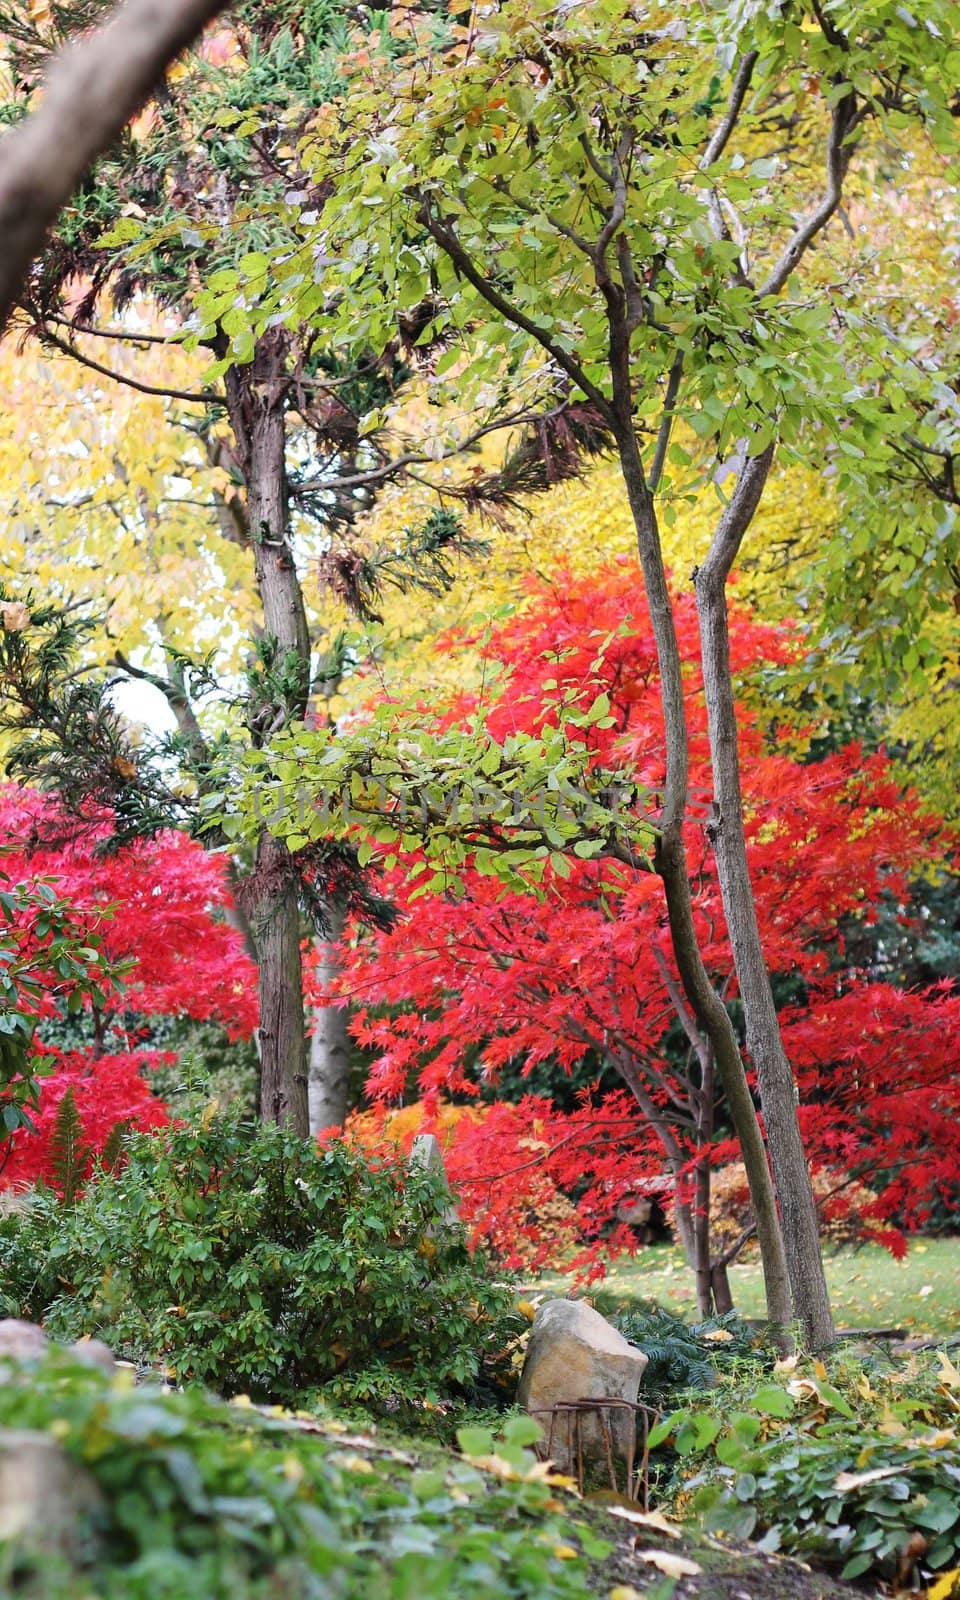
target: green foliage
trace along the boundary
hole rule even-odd
[[[0,1554],[0,1589],[37,1600],[76,1600],[81,1593],[105,1600],[183,1600],[186,1595],[227,1600],[485,1600],[587,1600],[589,1591],[578,1545],[593,1557],[609,1548],[555,1510],[554,1490],[529,1475],[534,1459],[511,1434],[497,1450],[517,1460],[515,1479],[489,1476],[468,1462],[445,1456],[422,1462],[374,1437],[339,1439],[337,1426],[230,1405],[193,1391],[166,1394],[149,1387],[133,1389],[55,1353],[42,1365],[5,1370],[0,1388],[0,1426],[53,1431],[73,1460],[92,1474],[103,1494],[103,1510],[89,1526],[91,1559],[76,1573],[40,1557],[31,1562],[7,1545]]]
[[[756,1363],[766,1358],[755,1331],[734,1312],[690,1325],[664,1307],[646,1302],[612,1318],[623,1336],[641,1348],[649,1358],[642,1382],[643,1395],[662,1405],[683,1390],[712,1388],[716,1383],[719,1371],[727,1371],[745,1361]],[[769,1361],[774,1359],[771,1346]]]
[[[450,1197],[437,1175],[381,1163],[376,1165],[338,1143],[319,1151],[274,1125],[257,1128],[227,1117],[202,1128],[129,1139],[124,1169],[95,1177],[70,1213],[58,1215],[41,1203],[0,1222],[8,1262],[7,1291],[59,1338],[99,1333],[118,1351],[140,1362],[161,1361],[172,1377],[266,1400],[300,1403],[315,1389],[368,1403],[405,1401],[414,1406],[451,1385],[470,1385],[521,1325],[508,1287],[491,1281],[481,1260],[468,1255],[458,1228],[444,1220]]]
[[[762,1531],[761,1547],[842,1565],[841,1577],[854,1578],[869,1573],[891,1576],[911,1538],[923,1571],[960,1565],[960,1440],[956,1427],[960,1398],[960,1372],[943,1356],[897,1369],[839,1365],[831,1375],[819,1361],[784,1385],[774,1382],[732,1392],[729,1386],[669,1417],[650,1434],[654,1447],[670,1440],[680,1459],[682,1503],[712,1531],[743,1539]]]
[[[77,1197],[91,1151],[83,1136],[83,1126],[77,1110],[74,1092],[71,1085],[62,1097],[58,1107],[51,1138],[51,1153],[55,1180],[64,1205],[70,1206]]]
[[[498,744],[482,726],[439,728],[427,724],[415,704],[406,709],[391,701],[376,705],[363,723],[347,728],[288,728],[277,734],[268,751],[248,751],[242,789],[229,798],[212,796],[205,812],[210,826],[234,837],[254,837],[263,825],[297,852],[315,839],[352,837],[359,822],[367,835],[357,847],[357,861],[364,867],[376,853],[374,841],[391,847],[384,864],[390,870],[399,854],[424,853],[410,875],[423,875],[415,893],[455,891],[463,886],[457,872],[468,856],[477,872],[496,877],[512,890],[538,885],[548,863],[564,878],[570,875],[569,854],[582,859],[609,856],[643,868],[653,848],[656,827],[636,809],[651,797],[642,785],[592,765],[591,751],[580,729],[611,726],[609,697],[603,692],[585,711],[565,710],[565,727],[510,733]]]
[[[20,1127],[32,1127],[31,1113],[39,1103],[39,1080],[44,1071],[43,1058],[29,1055],[42,1002],[62,1003],[70,1014],[80,1009],[86,996],[102,1006],[106,984],[116,985],[122,969],[105,958],[98,936],[87,927],[79,927],[72,909],[51,882],[41,879],[15,885],[0,871],[0,1158],[8,1138]]]

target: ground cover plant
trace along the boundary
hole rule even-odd
[[[586,1551],[602,1554],[605,1547],[587,1528],[575,1529],[542,1476],[524,1477],[534,1466],[527,1418],[499,1446],[504,1465],[517,1473],[515,1481],[485,1474],[465,1460],[424,1460],[365,1435],[359,1440],[330,1418],[311,1421],[224,1403],[193,1389],[180,1395],[112,1383],[104,1375],[56,1354],[41,1368],[4,1369],[0,1395],[0,1426],[52,1431],[74,1462],[91,1473],[103,1495],[103,1511],[88,1518],[86,1558],[72,1563],[0,1546],[0,1584],[4,1593],[63,1600],[94,1593],[105,1600],[181,1600],[188,1594],[215,1600],[263,1600],[297,1596],[308,1600],[438,1600],[490,1600],[506,1594],[522,1600],[586,1600]]]
[[[676,1454],[673,1488],[678,1507],[708,1530],[742,1538],[759,1536],[761,1549],[787,1551],[837,1568],[848,1580],[869,1574],[902,1587],[920,1579],[937,1591],[936,1574],[960,1569],[960,1372],[945,1353],[892,1362],[882,1356],[860,1361],[839,1356],[829,1363],[791,1360],[777,1365],[772,1376],[745,1369],[718,1376],[716,1389],[704,1398],[692,1394],[651,1432],[651,1447],[669,1446]],[[940,1593],[952,1593],[952,1579],[945,1579]]]

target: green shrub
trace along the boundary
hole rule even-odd
[[[744,1539],[762,1534],[761,1547],[842,1566],[841,1577],[895,1576],[908,1548],[921,1576],[960,1564],[960,1438],[956,1428],[960,1398],[960,1374],[944,1356],[937,1361],[886,1370],[841,1364],[833,1383],[820,1362],[792,1378],[787,1387],[775,1382],[733,1395],[728,1384],[701,1403],[673,1413],[650,1434],[652,1447],[670,1442],[679,1457],[678,1506],[713,1530]]]
[[[421,1169],[375,1163],[338,1143],[321,1150],[273,1126],[255,1128],[227,1117],[197,1131],[180,1129],[130,1139],[126,1164],[116,1173],[98,1175],[71,1211],[62,1211],[44,1195],[0,1224],[4,1301],[8,1309],[41,1318],[53,1338],[99,1334],[120,1354],[138,1362],[160,1361],[174,1380],[202,1382],[225,1394],[245,1392],[257,1399],[299,1403],[315,1388],[364,1401],[431,1398],[444,1386],[475,1381],[483,1361],[507,1344],[516,1322],[511,1290],[490,1280],[483,1261],[467,1252],[459,1229],[444,1220],[449,1198],[441,1177]]]
[[[374,1438],[341,1438],[289,1415],[271,1415],[211,1398],[196,1389],[170,1394],[148,1386],[133,1389],[55,1353],[40,1366],[0,1366],[0,1426],[53,1432],[75,1463],[94,1475],[104,1506],[85,1521],[87,1559],[74,1568],[0,1544],[0,1593],[33,1600],[330,1600],[590,1600],[584,1553],[603,1556],[609,1548],[556,1512],[555,1489],[522,1473],[535,1464],[515,1432],[498,1451],[520,1464],[520,1481],[499,1481],[462,1460],[434,1454],[427,1464]]]

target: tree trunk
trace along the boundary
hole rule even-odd
[[[663,882],[672,943],[681,983],[699,1026],[709,1040],[744,1159],[756,1221],[769,1321],[784,1327],[793,1316],[786,1254],[763,1140],[733,1026],[704,966],[697,940],[683,834],[688,795],[688,741],[682,669],[654,507],[643,472],[629,399],[616,429],[619,458],[633,518],[659,664],[666,739],[666,782],[654,863]]]
[[[310,634],[304,601],[290,540],[289,497],[286,464],[287,335],[273,329],[259,340],[252,364],[232,367],[225,376],[228,412],[246,488],[247,518],[263,615],[259,674],[250,695],[249,724],[254,745],[262,745],[283,726],[305,715],[310,687]],[[250,893],[252,930],[257,944],[261,1022],[259,1037],[262,1118],[286,1124],[306,1138],[309,1128],[297,872],[284,845],[264,830],[259,839]]]
[[[708,830],[714,849],[727,926],[745,1014],[747,1047],[757,1070],[760,1098],[781,1214],[794,1304],[809,1347],[819,1350],[833,1341],[834,1328],[823,1266],[816,1209],[798,1122],[794,1078],[782,1044],[777,1014],[761,942],[746,852],[735,705],[730,670],[725,571],[708,559],[695,579],[714,782],[714,818]]]
[[[728,1270],[726,1264],[716,1264],[711,1269],[711,1284],[715,1309],[717,1314],[722,1316],[734,1310],[734,1304],[728,1276]]]
[[[290,882],[285,846],[266,834],[259,843],[256,867],[257,881],[264,886],[255,910],[259,953],[260,1043],[260,1120],[277,1122],[306,1137],[308,1132],[307,1076],[302,984],[300,911],[296,881]]]
[[[314,1135],[325,1128],[343,1125],[349,1108],[350,1052],[347,1007],[326,1002],[316,1006],[313,1013],[313,1031],[310,1048],[308,1089],[310,1134]],[[344,917],[339,907],[330,905],[328,909],[328,937],[317,944],[316,979],[322,994],[327,994],[339,969],[338,941],[343,931]]]

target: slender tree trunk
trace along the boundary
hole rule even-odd
[[[734,1303],[730,1286],[727,1266],[718,1264],[711,1267],[711,1284],[715,1309],[718,1315],[724,1315],[734,1310]]]
[[[653,502],[646,483],[636,438],[627,386],[627,401],[616,430],[620,464],[635,525],[639,553],[658,656],[666,737],[666,784],[655,856],[655,866],[663,881],[672,943],[681,983],[698,1024],[710,1042],[744,1160],[756,1220],[769,1320],[784,1327],[793,1316],[786,1254],[764,1144],[732,1023],[703,963],[696,934],[683,833],[688,794],[688,741],[682,668]]]
[[[350,1050],[347,1008],[329,1003],[316,1005],[313,1014],[313,1031],[310,1048],[308,1090],[310,1132],[313,1136],[325,1128],[343,1125],[349,1108]],[[339,967],[338,941],[343,931],[344,917],[338,906],[328,907],[328,938],[318,942],[315,974],[321,993],[328,994]]]
[[[710,1201],[710,1170],[705,1155],[697,1166],[694,1215],[694,1234],[696,1257],[695,1263],[698,1307],[701,1317],[708,1317],[713,1309],[713,1298],[711,1266],[709,1205]]]
[[[247,518],[263,615],[261,674],[251,698],[249,718],[253,743],[263,745],[277,730],[305,715],[310,687],[310,635],[303,596],[291,546],[286,456],[287,336],[279,329],[261,337],[252,364],[231,368],[225,378],[229,417],[246,488]],[[309,1129],[298,884],[297,874],[285,845],[264,830],[258,842],[250,899],[253,931],[257,946],[261,1021],[259,1040],[262,1118],[286,1124],[306,1138]]]
[[[834,1328],[823,1266],[816,1209],[798,1122],[793,1074],[782,1043],[777,1013],[761,942],[746,852],[735,705],[730,670],[728,622],[724,565],[708,559],[695,578],[714,781],[714,818],[708,830],[713,844],[725,914],[745,1014],[747,1046],[757,1069],[760,1096],[778,1198],[795,1307],[809,1347],[819,1349],[833,1342]]]

